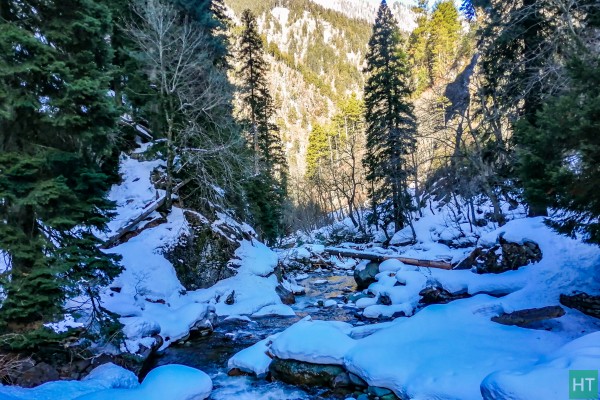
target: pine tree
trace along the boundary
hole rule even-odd
[[[430,84],[433,85],[436,79],[443,78],[447,73],[456,57],[460,34],[461,27],[458,12],[453,1],[448,0],[437,3],[429,21],[429,35],[426,47],[426,55]]]
[[[306,157],[306,176],[310,179],[314,178],[318,172],[321,161],[329,156],[331,145],[331,138],[332,134],[328,128],[318,124],[313,126],[313,127],[309,135]]]
[[[194,20],[206,35],[211,38],[210,47],[211,56],[217,66],[223,67],[227,67],[227,59],[229,53],[227,33],[230,22],[226,14],[223,0],[173,0],[175,4],[181,8],[184,12]]]
[[[370,185],[369,195],[375,216],[384,221],[384,226],[393,221],[396,231],[402,228],[409,222],[409,212],[412,208],[411,201],[407,188],[410,171],[406,158],[415,148],[415,138],[416,124],[412,105],[409,101],[411,94],[409,83],[409,72],[406,55],[401,46],[401,37],[395,20],[385,0],[383,0],[379,8],[366,58],[365,112],[367,139],[366,145],[367,151],[364,161],[368,181]],[[381,207],[382,214],[378,216],[377,207]]]
[[[261,232],[266,240],[272,243],[282,232],[281,224],[284,202],[286,197],[287,171],[285,155],[278,128],[272,121],[274,113],[274,106],[267,82],[268,65],[264,58],[263,44],[257,29],[255,17],[249,10],[245,10],[242,15],[242,23],[244,28],[240,41],[239,50],[240,68],[239,75],[243,83],[241,95],[253,150],[254,162],[254,177],[249,181],[247,190],[252,212]]]
[[[518,146],[518,171],[525,190],[525,197],[530,203],[552,208],[556,211],[549,223],[560,232],[573,236],[580,233],[585,240],[600,245],[600,198],[598,191],[600,184],[600,96],[597,89],[600,84],[600,57],[594,55],[590,61],[579,57],[570,63],[569,70],[571,78],[569,87],[562,95],[548,100],[537,114],[535,124],[523,118],[517,126],[515,136]]]
[[[2,26],[0,30],[0,217],[0,250],[8,255],[10,269],[2,278],[5,296],[0,317],[0,329],[4,332],[28,333],[16,336],[23,341],[4,343],[16,347],[32,345],[27,339],[40,334],[42,323],[52,321],[64,312],[64,299],[74,296],[87,297],[91,302],[92,322],[103,323],[105,316],[97,301],[100,285],[107,285],[120,271],[115,258],[100,251],[99,242],[91,231],[104,228],[112,205],[104,197],[115,177],[117,160],[113,158],[117,116],[112,99],[108,95],[112,70],[110,45],[105,39],[111,28],[111,16],[107,6],[91,0],[66,0],[61,2],[11,1],[0,6]]]

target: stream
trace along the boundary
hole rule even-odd
[[[249,322],[237,319],[226,320],[222,318],[213,333],[209,336],[194,338],[182,344],[169,347],[159,354],[148,360],[146,372],[162,365],[177,363],[200,369],[209,374],[213,381],[214,389],[209,399],[216,400],[230,399],[243,400],[249,399],[273,400],[322,399],[343,399],[347,397],[342,393],[338,393],[326,388],[300,388],[280,382],[272,382],[247,376],[227,376],[227,363],[229,358],[239,351],[250,346],[272,334],[283,330],[308,315],[314,319],[343,321],[355,324],[363,324],[355,318],[355,307],[344,306],[344,296],[356,290],[355,281],[351,275],[331,275],[326,272],[309,274],[308,278],[297,282],[306,289],[306,295],[296,296],[296,303],[291,306],[296,313],[297,317],[284,317],[272,316],[256,318]],[[338,302],[337,306],[327,308],[314,305],[320,300],[325,301],[332,298]]]

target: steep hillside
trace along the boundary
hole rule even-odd
[[[263,36],[271,65],[271,87],[277,111],[277,123],[282,131],[292,178],[304,175],[305,165],[304,160],[308,143],[308,132],[315,123],[324,123],[336,112],[338,102],[352,93],[361,93],[364,80],[361,72],[367,44],[371,31],[371,24],[364,19],[353,19],[340,12],[323,7],[308,0],[251,2],[244,0],[228,0],[227,4],[233,12],[235,21],[244,9],[249,8],[257,17],[260,32]]]
[[[313,2],[326,8],[341,12],[351,18],[362,19],[374,24],[376,16],[379,2],[371,0],[312,0]],[[398,22],[400,29],[408,32],[412,31],[416,26],[416,16],[409,6],[398,2],[394,2],[389,5]]]

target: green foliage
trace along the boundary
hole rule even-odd
[[[524,186],[526,199],[531,203],[553,208],[558,211],[556,216],[548,222],[560,232],[573,236],[580,232],[586,240],[600,245],[600,197],[597,192],[600,184],[600,95],[597,89],[600,84],[600,59],[596,54],[592,61],[575,60],[570,64],[571,84],[565,94],[547,101],[537,114],[535,125],[525,119],[519,123],[515,132],[515,139],[518,145],[518,171]]]
[[[396,230],[403,228],[407,221],[407,212],[412,208],[407,189],[410,172],[406,157],[414,151],[416,144],[415,136],[416,124],[412,104],[408,101],[412,93],[409,84],[409,72],[407,58],[402,48],[402,40],[395,20],[386,2],[382,1],[373,30],[367,55],[367,82],[365,88],[365,113],[367,140],[367,151],[363,161],[367,174],[366,178],[370,186],[369,195],[374,212],[380,207],[382,211],[379,217],[386,224],[393,221]]]
[[[413,74],[416,81],[416,94],[420,93],[446,75],[456,61],[459,55],[458,51],[461,40],[460,34],[461,28],[458,12],[453,1],[448,0],[437,3],[431,15],[428,15],[426,7],[420,7],[416,9],[417,15],[417,26],[410,35],[407,50],[413,70]]]
[[[331,137],[333,134],[330,127],[326,127],[315,123],[309,135],[309,139],[306,156],[306,175],[309,179],[313,178],[317,174],[321,160],[330,156],[331,148]]]
[[[264,53],[263,44],[257,29],[255,16],[247,9],[242,15],[242,22],[244,29],[240,41],[238,54],[241,64],[239,75],[243,82],[241,90],[241,97],[245,107],[245,116],[252,146],[254,161],[254,177],[247,182],[246,191],[250,205],[250,209],[260,233],[269,243],[273,243],[283,232],[282,223],[282,212],[286,195],[287,175],[287,166],[279,129],[273,122],[274,106],[267,82],[268,65],[264,59]]]
[[[0,328],[3,333],[22,332],[62,316],[65,299],[80,295],[92,304],[98,299],[99,285],[105,285],[120,272],[116,258],[102,252],[92,230],[103,229],[113,205],[104,198],[109,186],[117,178],[115,151],[117,114],[114,103],[107,94],[114,72],[112,64],[113,54],[105,38],[110,34],[112,21],[109,7],[90,0],[66,2],[9,1],[1,7],[0,52],[0,184],[0,249],[7,253],[11,270],[2,277],[6,298],[2,305]]]

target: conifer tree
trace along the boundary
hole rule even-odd
[[[117,160],[113,159],[117,116],[112,99],[108,95],[112,70],[110,45],[105,39],[111,30],[111,17],[108,8],[100,2],[89,0],[45,2],[11,0],[0,7],[0,170],[0,249],[8,259],[9,269],[1,276],[5,297],[0,315],[0,330],[4,333],[21,333],[5,344],[14,347],[30,346],[32,338],[44,336],[42,323],[53,321],[64,313],[64,299],[74,296],[84,296],[91,300],[92,322],[103,324],[105,317],[97,301],[99,286],[108,284],[120,271],[115,258],[100,251],[99,242],[91,231],[103,228],[112,205],[105,198],[106,191],[114,180]]]
[[[286,195],[287,166],[278,127],[271,121],[274,114],[274,106],[267,82],[268,65],[264,58],[263,44],[257,29],[255,17],[249,10],[245,10],[242,15],[243,32],[240,39],[239,52],[240,66],[239,75],[242,81],[241,97],[245,110],[246,123],[250,132],[250,140],[254,154],[254,177],[249,181],[247,191],[252,213],[259,228],[266,240],[272,243],[282,232],[281,224],[283,207]]]
[[[306,157],[306,175],[309,179],[314,178],[317,173],[322,159],[328,157],[331,147],[331,133],[327,128],[319,124],[315,124],[312,129],[309,135]]]
[[[556,229],[571,236],[582,234],[584,239],[600,245],[600,198],[598,191],[600,183],[600,96],[597,89],[600,84],[600,57],[595,56],[593,60],[585,62],[581,59],[574,60],[570,66],[571,83],[567,91],[560,96],[549,100],[536,116],[536,123],[532,124],[525,118],[517,126],[515,136],[518,142],[518,171],[525,190],[525,197],[529,202],[553,208],[557,211],[549,222]]]
[[[406,55],[401,46],[401,37],[395,20],[385,0],[383,0],[378,11],[366,58],[365,113],[367,141],[366,146],[366,155],[363,162],[367,173],[366,177],[370,187],[369,194],[375,217],[384,222],[384,227],[392,221],[397,231],[410,222],[409,215],[412,205],[408,190],[408,179],[411,173],[406,157],[414,151],[416,124],[412,105],[409,101],[411,90],[409,86],[409,72]],[[380,216],[377,211],[378,206],[382,212]]]

